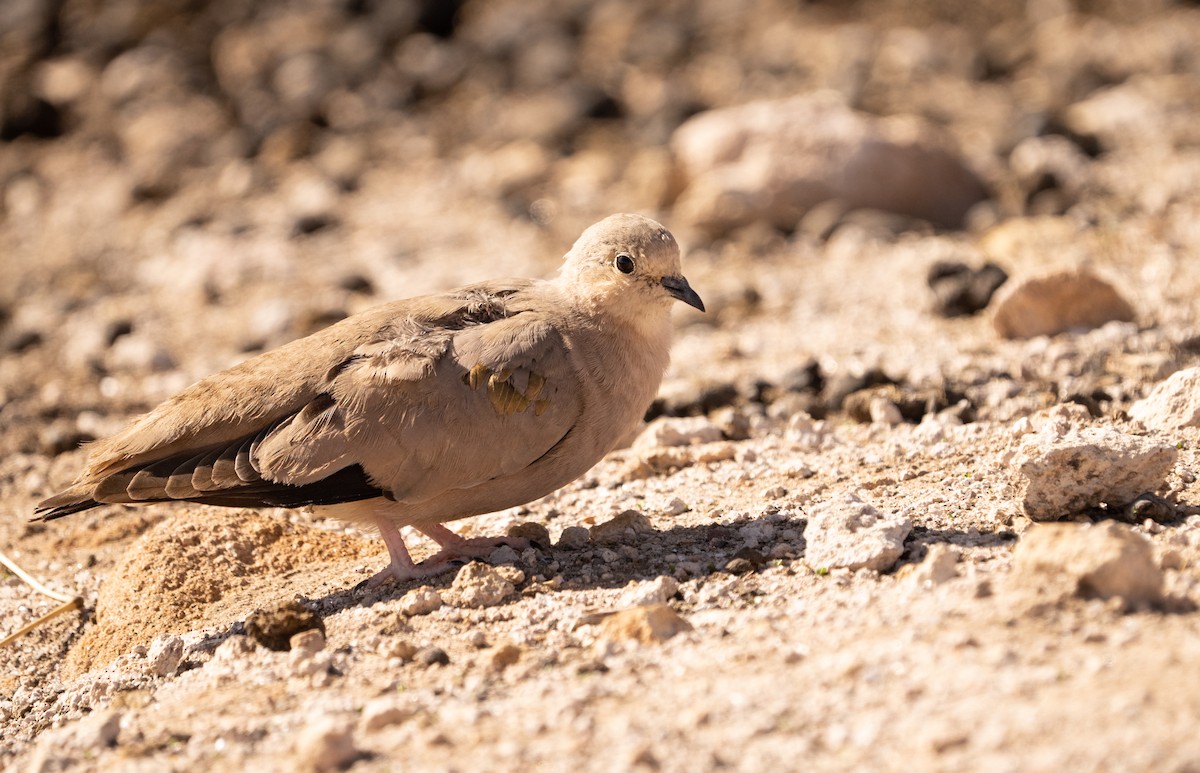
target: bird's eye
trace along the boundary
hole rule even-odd
[[[629,274],[633,272],[635,268],[634,260],[628,254],[620,254],[615,257],[614,264],[615,268],[622,273]]]

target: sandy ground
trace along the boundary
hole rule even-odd
[[[0,159],[0,549],[56,589],[83,596],[85,612],[65,615],[0,651],[0,767],[16,770],[764,770],[1192,770],[1200,767],[1200,493],[1195,474],[1200,427],[1131,420],[1130,409],[1168,377],[1200,360],[1200,134],[1200,12],[1167,4],[980,3],[970,14],[952,3],[750,4],[742,12],[676,2],[651,13],[627,4],[465,4],[452,31],[428,8],[398,21],[369,3],[358,18],[331,6],[229,6],[185,19],[145,3],[142,29],[62,17],[58,40],[2,71],[41,100],[43,114],[6,104]],[[36,502],[71,481],[85,458],[77,444],[108,433],[196,379],[382,301],[501,275],[549,276],[582,226],[621,209],[659,217],[685,244],[685,271],[710,311],[678,310],[673,358],[647,432],[568,487],[527,506],[454,524],[466,536],[520,533],[540,543],[421,585],[354,588],[387,560],[378,538],[305,513],[182,506],[106,507],[45,525],[26,522]],[[693,112],[823,90],[839,92],[860,116],[922,116],[993,192],[955,229],[878,211],[819,210],[787,228],[761,220],[721,231],[688,215],[670,133]],[[997,263],[1010,275],[1000,294],[1045,271],[1086,266],[1128,301],[1134,318],[1024,339],[1003,339],[992,326],[997,300],[975,316],[942,317],[926,278],[936,262]],[[1104,497],[1055,512],[1064,538],[1034,546],[1056,526],[1032,522],[1023,503],[1021,460],[1035,438],[1104,431],[1173,451],[1172,463],[1148,485],[1166,504],[1135,513]],[[13,630],[54,606],[11,575],[0,574],[0,633]],[[873,512],[848,539],[863,568],[844,568],[820,549],[849,510]],[[290,611],[303,632],[276,652],[249,634]],[[251,42],[289,65],[259,78]],[[1088,561],[1116,546],[1105,586]],[[386,62],[376,72],[350,54]]]

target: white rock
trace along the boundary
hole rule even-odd
[[[1064,524],[1045,524],[1032,527],[1024,533],[1014,551],[1013,588],[1053,601],[1069,596],[1106,599],[1119,597],[1129,604],[1154,603],[1163,599],[1163,573],[1154,560],[1151,544],[1127,526],[1113,521],[1105,521],[1092,525]]]
[[[1140,494],[1161,488],[1177,457],[1177,449],[1170,445],[1145,438],[1126,435],[1112,427],[1103,426],[1072,430],[1061,436],[1053,427],[1024,437],[1014,461],[1016,498],[1033,520],[1057,520],[1101,504],[1122,505],[1134,500]]]
[[[401,612],[407,616],[416,616],[428,614],[440,608],[443,604],[443,600],[440,594],[435,590],[426,586],[422,586],[407,592],[401,599],[399,604]]]
[[[960,556],[958,549],[949,545],[938,543],[929,546],[926,557],[912,574],[913,582],[924,587],[929,587],[942,584],[956,577],[958,573],[957,566]]]
[[[892,401],[882,396],[876,396],[871,399],[868,408],[871,421],[891,426],[897,426],[903,422],[903,418],[899,409]]]
[[[361,730],[365,732],[376,732],[387,727],[401,724],[416,714],[416,710],[410,703],[399,700],[393,697],[384,697],[369,701],[364,707],[359,725]]]
[[[793,228],[805,213],[821,202],[837,198],[848,209],[865,208],[880,209],[918,217],[957,228],[971,206],[987,197],[986,188],[930,126],[913,119],[881,119],[851,110],[839,96],[826,92],[770,101],[760,101],[698,114],[678,128],[670,141],[688,184],[675,207],[679,217],[709,231],[719,233],[760,219],[781,227]]]
[[[659,576],[655,580],[630,585],[622,595],[617,605],[619,607],[629,607],[661,603],[666,603],[678,592],[679,586],[676,580],[668,576]]]
[[[360,755],[354,744],[352,729],[348,721],[340,718],[320,717],[299,732],[296,750],[297,761],[301,769],[323,772],[344,769]]]
[[[910,520],[898,514],[885,515],[855,495],[847,492],[812,507],[804,533],[806,541],[805,563],[816,569],[870,569],[883,572],[892,567],[904,550],[904,541],[912,527]]]
[[[1015,339],[1055,334],[1075,330],[1090,330],[1115,320],[1130,321],[1135,317],[1134,309],[1111,284],[1085,268],[1058,271],[1007,283],[998,291],[991,304],[994,311],[992,321],[997,333],[1004,338]]]
[[[184,643],[180,637],[171,635],[156,638],[149,647],[147,657],[150,668],[155,675],[163,677],[172,676],[176,673],[183,655]]]
[[[705,416],[694,417],[660,417],[649,424],[632,444],[634,449],[643,451],[661,447],[686,446],[720,441],[724,438],[721,430]]]
[[[473,608],[496,606],[515,592],[514,584],[503,577],[494,567],[478,562],[473,562],[461,568],[456,575],[449,592],[453,604],[460,607]]]
[[[1134,403],[1129,410],[1129,416],[1149,428],[1162,431],[1171,431],[1187,427],[1200,426],[1200,366],[1177,371],[1164,381],[1160,382],[1147,397]]]

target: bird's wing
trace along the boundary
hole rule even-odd
[[[348,464],[358,464],[397,501],[419,502],[449,490],[466,488],[522,470],[553,449],[574,427],[582,411],[578,379],[565,343],[550,313],[534,308],[506,308],[504,316],[455,329],[431,328],[412,318],[402,320],[346,358],[327,393],[273,431],[257,449],[258,464],[266,478],[305,484]]]
[[[528,281],[487,284],[380,307],[198,383],[134,423],[128,430],[93,446],[90,463],[77,486],[41,504],[42,518],[64,515],[98,502],[139,502],[177,499],[224,504],[325,504],[383,495],[411,502],[518,471],[550,451],[572,428],[581,411],[577,381],[566,347],[549,314],[539,309]]]

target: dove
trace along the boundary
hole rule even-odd
[[[86,465],[73,485],[37,505],[33,520],[50,520],[103,505],[187,502],[242,508],[305,508],[378,531],[387,548],[390,564],[364,583],[369,587],[433,576],[506,543],[521,550],[529,543],[515,538],[464,538],[442,524],[524,504],[561,488],[588,471],[640,422],[657,392],[668,364],[672,330],[669,310],[677,300],[703,311],[705,305],[681,272],[679,245],[667,228],[644,216],[617,213],[587,228],[565,256],[559,274],[549,279],[502,279],[380,305],[197,382],[107,438],[88,444]],[[418,564],[412,560],[401,530],[410,526],[437,542],[441,550]]]

